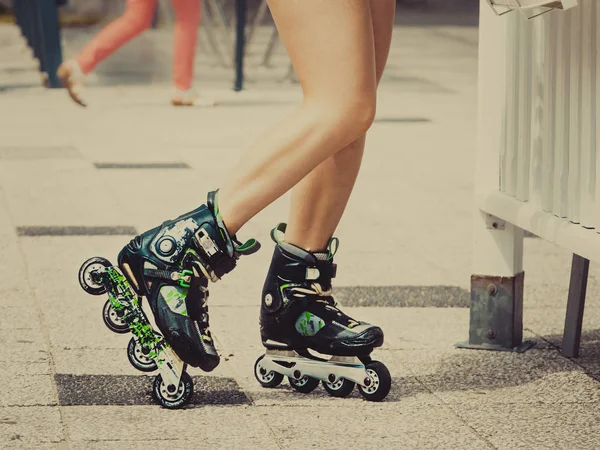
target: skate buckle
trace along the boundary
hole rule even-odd
[[[190,284],[192,279],[193,273],[191,270],[184,270],[181,272],[173,272],[171,275],[171,279],[175,281],[179,281],[179,285],[184,288],[189,288],[191,284]]]
[[[219,248],[204,229],[200,229],[196,234],[196,239],[197,237],[198,242],[209,258],[219,252]]]

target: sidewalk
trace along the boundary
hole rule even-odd
[[[162,29],[149,33],[108,61],[91,81],[88,98],[91,106],[84,111],[71,103],[64,91],[35,88],[35,74],[10,25],[0,28],[0,244],[0,300],[1,380],[7,388],[0,401],[0,447],[29,449],[256,448],[526,448],[594,449],[600,447],[600,383],[600,306],[593,301],[600,294],[599,269],[591,267],[581,358],[569,361],[558,354],[563,325],[571,254],[536,238],[525,240],[525,335],[536,347],[523,354],[455,350],[453,345],[468,338],[472,184],[476,112],[477,29],[448,26],[402,27],[395,34],[388,70],[380,90],[377,120],[370,134],[363,169],[339,231],[337,295],[351,315],[381,325],[386,333],[386,345],[374,355],[390,368],[395,383],[386,402],[376,404],[364,402],[356,391],[349,399],[334,399],[321,388],[303,396],[286,385],[270,390],[260,388],[251,370],[262,350],[257,327],[259,295],[271,251],[269,229],[287,217],[287,195],[250,222],[241,235],[260,239],[264,248],[221,282],[211,286],[211,328],[217,339],[223,363],[210,375],[194,369],[196,393],[191,406],[179,412],[160,409],[150,398],[151,380],[129,366],[125,351],[129,336],[111,334],[100,319],[104,299],[87,296],[78,285],[77,272],[82,261],[96,254],[113,260],[131,235],[199,205],[207,190],[216,188],[252,139],[293,109],[300,97],[298,86],[277,81],[286,69],[284,49],[278,48],[275,70],[249,68],[249,91],[233,94],[230,71],[211,68],[209,55],[199,53],[197,78],[202,91],[220,102],[216,109],[176,109],[169,107],[169,44]],[[71,55],[85,38],[84,30],[65,35],[65,53]],[[26,67],[18,77],[11,67]]]

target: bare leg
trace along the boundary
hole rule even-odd
[[[153,16],[157,0],[127,0],[125,12],[122,16],[105,27],[83,49],[76,58],[84,74],[91,72],[96,66],[100,62],[150,26]]]
[[[174,84],[176,88],[182,91],[186,91],[191,88],[193,79],[194,63],[195,53],[197,41],[197,32],[200,21],[201,7],[201,0],[171,0],[176,16],[176,20],[174,34],[173,59],[173,72]]]
[[[364,135],[322,163],[294,187],[286,236],[286,241],[307,250],[314,251],[324,249],[335,230],[342,216],[352,191],[360,168],[366,140]],[[387,61],[393,28],[395,8],[395,0],[370,0],[371,14],[373,24],[376,65],[376,78],[379,83]]]
[[[373,33],[369,0],[270,0],[269,5],[284,44],[293,63],[304,92],[304,101],[298,110],[255,142],[237,166],[228,182],[221,188],[219,196],[220,212],[231,234],[235,233],[252,217],[294,186],[322,162],[363,135],[371,125],[375,113],[376,85]]]

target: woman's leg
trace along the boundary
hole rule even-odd
[[[176,89],[182,91],[186,91],[191,88],[193,80],[194,62],[197,39],[197,32],[200,21],[201,11],[201,0],[171,0],[173,6],[175,11],[176,19],[174,34],[173,63],[173,79]]]
[[[96,66],[100,62],[131,39],[139,34],[151,25],[154,12],[157,0],[127,0],[125,12],[122,16],[108,25],[87,44],[77,56],[76,59],[84,75],[91,72]]]
[[[286,241],[302,248],[313,251],[324,249],[335,230],[343,214],[356,180],[360,167],[365,145],[365,134],[354,142],[336,153],[317,167],[298,184],[293,189],[289,220],[286,232]],[[371,16],[373,25],[377,83],[379,83],[388,58],[394,21],[396,0],[370,0]]]
[[[219,210],[231,234],[235,234],[244,223],[294,186],[322,162],[363,135],[369,128],[375,115],[376,81],[373,30],[369,0],[270,0],[269,5],[282,40],[292,61],[304,92],[304,101],[298,110],[255,142],[237,166],[230,179],[219,191]]]

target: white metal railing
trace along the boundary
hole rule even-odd
[[[594,0],[579,0],[577,7],[544,15],[529,21],[518,13],[500,17],[483,14],[480,26],[480,85],[477,205],[481,210],[556,243],[588,259],[600,260],[600,186],[600,157],[596,159],[596,143],[600,141],[600,59],[600,46],[600,5]]]

